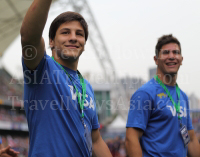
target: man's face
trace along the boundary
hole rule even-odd
[[[75,61],[77,60],[84,50],[85,40],[85,35],[84,30],[81,25],[78,21],[70,21],[72,22],[67,22],[62,24],[57,30],[56,33],[54,40],[51,40],[50,38],[50,46],[55,48],[52,50],[56,52],[56,56],[54,57],[59,57],[64,60]]]
[[[158,74],[162,74],[165,75],[167,74],[172,75],[177,74],[177,73],[179,69],[180,65],[182,65],[183,58],[181,53],[180,50],[179,46],[175,43],[168,43],[170,44],[163,45],[159,53],[158,57],[155,56],[154,59],[157,66]]]

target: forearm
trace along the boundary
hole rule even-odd
[[[34,0],[32,4],[28,10],[22,24],[21,31],[22,43],[24,42],[22,41],[32,43],[36,42],[36,44],[40,42],[41,40],[43,29],[44,29],[48,14],[49,10],[52,0]]]
[[[142,157],[142,151],[139,140],[137,139],[134,140],[134,139],[129,140],[131,139],[126,139],[126,143],[125,141],[127,154],[129,157]]]
[[[200,145],[196,136],[194,130],[189,130],[188,132],[190,137],[190,141],[188,145],[188,153],[189,157],[199,157],[200,155]]]
[[[188,148],[188,156],[191,157],[200,157],[200,145],[197,139],[195,139],[189,143]]]
[[[112,157],[112,156],[109,149],[106,144],[100,136],[100,139],[94,143],[93,144],[93,152],[95,157]]]

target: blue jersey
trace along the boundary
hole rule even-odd
[[[79,104],[77,102],[76,90],[75,90],[71,81],[66,74],[55,61],[45,54],[43,58],[35,71],[29,71],[22,60],[24,76],[24,106],[28,123],[30,143],[29,152],[29,157],[61,157],[68,156],[77,157],[82,156],[86,157],[90,155],[90,153],[87,147],[86,140],[84,136],[84,130],[85,130],[80,117],[81,113]],[[94,97],[94,93],[90,84],[85,79],[86,87],[86,99],[84,103],[84,120],[90,132],[94,129],[99,128],[98,120],[96,112],[96,106]],[[64,67],[72,77],[75,84],[78,89],[79,93],[82,93],[82,89],[79,78],[76,71]]]
[[[131,99],[130,106],[127,123],[126,127],[130,127],[139,128],[143,130],[143,134],[140,140],[143,156],[146,157],[152,156],[155,157],[187,157],[187,148],[184,147],[184,143],[180,132],[181,126],[180,128],[180,123],[178,119],[178,115],[175,108],[164,90],[156,81],[155,79],[152,79],[144,85],[135,92]],[[181,89],[180,94],[180,115],[182,118],[182,124],[186,126],[188,130],[193,129],[190,117],[188,99],[185,93]],[[178,100],[176,92],[176,86],[168,86],[166,85],[174,100],[177,103]]]

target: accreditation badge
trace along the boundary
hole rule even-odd
[[[85,128],[84,137],[85,137],[87,146],[90,153],[90,157],[92,157],[92,141],[91,132],[89,131],[87,126],[83,127]]]
[[[184,142],[184,146],[187,147],[190,141],[190,137],[188,133],[188,131],[185,125],[184,124],[180,130],[180,132],[182,136],[182,138]]]

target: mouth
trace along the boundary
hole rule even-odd
[[[65,47],[73,49],[78,48],[79,48],[79,46],[73,45],[65,45]]]
[[[169,67],[175,67],[177,64],[178,63],[170,62],[165,64]]]

